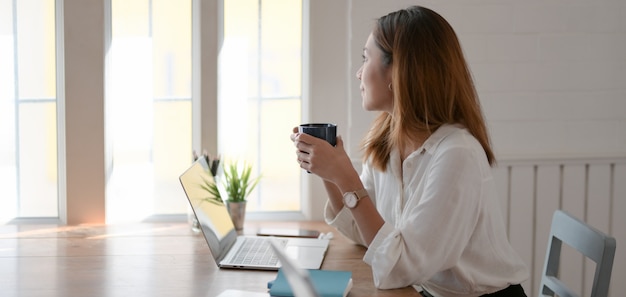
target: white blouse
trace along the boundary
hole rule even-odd
[[[508,240],[491,169],[481,145],[466,129],[459,125],[444,125],[435,131],[421,147],[401,162],[398,151],[392,152],[386,173],[372,168],[369,163],[365,163],[360,177],[372,200],[385,222],[369,246],[363,261],[371,265],[376,288],[387,289],[410,286],[421,286],[435,296],[479,296],[503,289],[512,284],[518,284],[529,278],[526,266],[510,244]],[[356,242],[365,245],[350,211],[345,207],[336,215],[327,203],[325,214],[325,221]]]

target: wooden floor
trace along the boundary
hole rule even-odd
[[[276,272],[218,269],[203,237],[192,232],[186,223],[147,223],[143,224],[80,226],[31,225],[0,225],[0,297],[61,296],[65,297],[102,296],[216,296],[228,289],[235,289],[263,293],[267,292],[266,283],[276,277]],[[349,270],[353,272],[354,286],[349,296],[420,296],[412,287],[398,290],[378,290],[373,287],[370,267],[361,260],[366,249],[355,245],[342,236],[335,234],[323,265],[322,269]],[[317,222],[265,223],[246,224],[245,233],[253,233],[260,224],[266,227],[283,227],[315,229],[326,233],[333,230],[325,224]]]

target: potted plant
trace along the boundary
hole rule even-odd
[[[208,182],[206,186],[208,191],[212,196],[206,200],[212,203],[225,203],[230,215],[236,230],[239,231],[243,229],[243,225],[245,218],[245,213],[247,202],[247,198],[254,189],[260,180],[261,176],[251,177],[252,171],[252,165],[245,161],[241,162],[237,161],[233,162],[232,161],[224,164],[222,175],[217,177],[215,182]]]

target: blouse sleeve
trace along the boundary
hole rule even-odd
[[[334,227],[345,236],[347,237],[356,243],[367,247],[366,241],[363,238],[354,219],[350,210],[344,207],[337,213],[334,212],[327,200],[325,207],[324,216],[326,223]],[[365,162],[360,177],[362,182],[372,202],[376,205],[375,193],[373,187],[373,179],[369,165]]]
[[[457,263],[472,234],[479,216],[483,181],[481,172],[480,157],[475,155],[475,151],[464,147],[452,147],[434,155],[421,181],[409,184],[412,188],[403,192],[408,193],[407,202],[400,216],[393,225],[387,220],[370,245],[365,255],[364,261],[371,265],[376,287],[383,289],[398,288],[416,284],[421,284],[430,279],[438,272],[451,268]]]

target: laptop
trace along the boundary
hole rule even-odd
[[[202,185],[209,181],[213,181],[213,177],[208,170],[208,165],[204,158],[198,158],[179,178],[188,200],[201,228],[202,233],[218,266],[224,268],[271,270],[278,270],[281,266],[280,262],[271,248],[269,240],[275,240],[276,244],[280,245],[284,252],[301,267],[307,269],[319,269],[322,263],[329,244],[329,239],[251,236],[238,235],[224,204],[208,200],[212,196]]]

